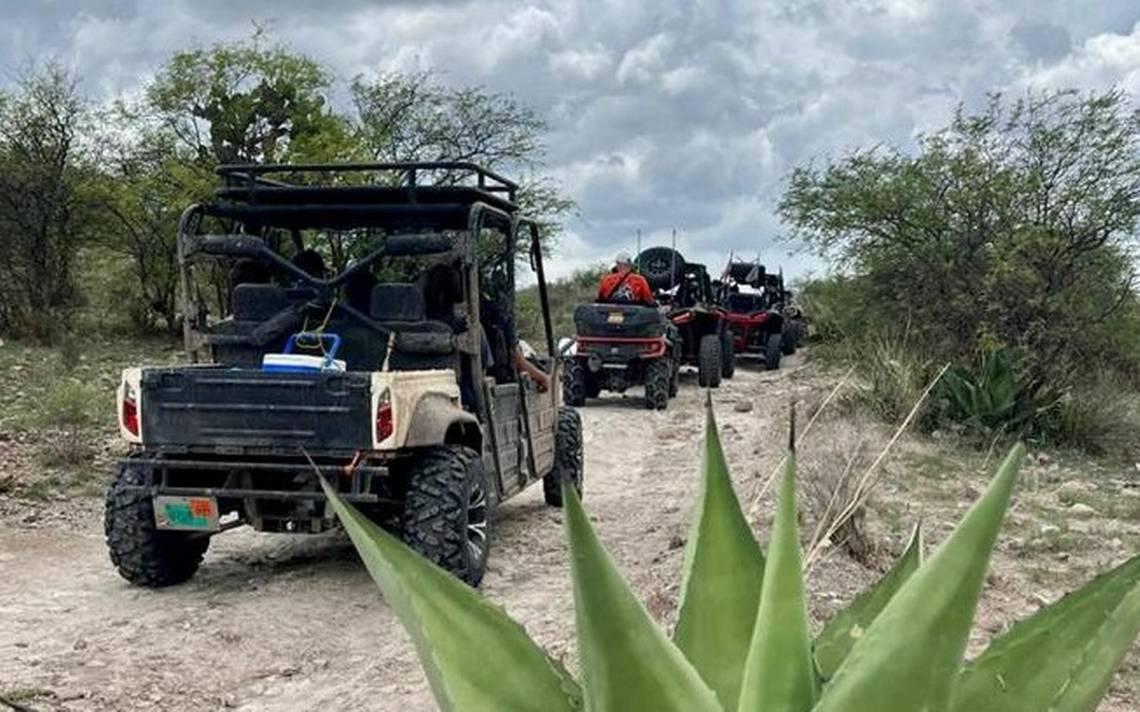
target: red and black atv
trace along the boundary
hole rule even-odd
[[[785,289],[782,273],[767,274],[762,264],[731,261],[725,272],[723,282],[718,286],[719,302],[726,312],[726,317],[734,335],[734,346],[737,353],[762,357],[767,370],[778,370],[782,355],[794,354],[803,337],[804,325],[798,311],[790,303],[791,293]]]
[[[698,382],[701,387],[718,387],[722,378],[732,378],[735,371],[735,351],[733,347],[733,332],[726,318],[726,312],[718,305],[708,272],[704,265],[686,262],[677,250],[662,246],[648,248],[640,253],[635,261],[639,271],[646,279],[655,293],[655,297],[676,329],[679,342],[679,359],[681,364],[695,366],[698,370]]]
[[[593,303],[576,306],[574,317],[576,336],[563,350],[565,363],[562,382],[564,402],[577,406],[584,405],[587,398],[597,397],[602,390],[624,393],[631,386],[644,385],[646,407],[656,410],[665,410],[668,402],[677,392],[680,345],[676,330],[658,307],[632,304]]]

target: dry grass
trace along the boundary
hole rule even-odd
[[[866,499],[859,503],[853,475],[870,465],[866,438],[847,421],[833,421],[822,427],[826,436],[800,458],[798,463],[804,494],[802,500],[814,526],[809,551],[820,542],[826,531],[835,531],[824,546],[838,548],[861,564],[870,565],[878,548],[866,528]],[[850,508],[851,513],[840,522],[835,518]]]

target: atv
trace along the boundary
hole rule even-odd
[[[336,526],[319,479],[418,552],[469,584],[479,585],[493,540],[492,513],[499,504],[541,479],[547,504],[561,507],[564,482],[581,492],[583,473],[581,423],[574,409],[560,406],[556,388],[544,392],[518,369],[513,322],[516,245],[529,243],[550,355],[554,350],[537,224],[518,213],[515,183],[467,162],[398,164],[222,166],[214,200],[185,210],[177,239],[185,345],[191,365],[128,368],[118,389],[118,427],[131,452],[119,463],[106,498],[105,528],[111,561],[132,584],[151,587],[182,583],[197,571],[213,535],[245,524],[260,532],[318,533]],[[556,383],[558,362],[540,359]]]
[[[735,371],[735,352],[733,346],[733,332],[723,309],[717,304],[709,275],[704,265],[688,262],[674,249],[664,246],[647,248],[639,254],[635,263],[654,291],[658,303],[662,305],[669,320],[676,329],[680,364],[696,366],[698,373],[698,382],[701,387],[719,387],[722,378],[732,378]]]
[[[791,293],[785,289],[782,273],[775,275],[766,273],[764,266],[756,263],[730,261],[718,288],[719,296],[718,300],[723,307],[734,334],[734,348],[737,353],[761,357],[768,371],[778,369],[783,355],[795,354],[803,335],[803,322],[798,313],[790,304]]]
[[[644,385],[646,407],[655,410],[665,410],[669,399],[677,394],[680,345],[676,330],[662,312],[656,307],[630,304],[582,304],[575,308],[574,320],[577,335],[565,348],[565,367],[563,371],[563,401],[572,406],[582,406],[588,398],[595,398],[604,390],[623,393],[631,386]]]

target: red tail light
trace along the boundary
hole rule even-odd
[[[666,343],[664,339],[660,339],[653,341],[647,342],[640,345],[640,350],[642,357],[649,358],[654,358],[663,355],[666,350]]]
[[[375,426],[375,438],[377,443],[382,442],[392,435],[394,427],[392,407],[390,402],[381,402],[378,406],[376,415]]]
[[[137,402],[133,396],[133,393],[129,392],[122,400],[121,407],[122,422],[125,428],[132,436],[140,436],[139,416]]]

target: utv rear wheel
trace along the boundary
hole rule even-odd
[[[775,333],[769,335],[766,343],[765,358],[765,365],[767,370],[777,370],[780,365],[782,350],[782,339],[781,334]]]
[[[584,465],[583,454],[583,445],[580,415],[572,408],[564,406],[559,409],[559,413],[555,444],[555,460],[553,470],[545,476],[543,481],[544,497],[547,504],[554,507],[561,507],[563,503],[563,494],[562,483],[566,481],[571,483],[580,498],[582,494]]]
[[[119,468],[106,496],[104,525],[106,539],[111,560],[121,576],[133,584],[148,587],[162,587],[187,581],[196,572],[209,545],[209,535],[183,531],[160,530],[156,527],[152,498],[144,492],[128,491],[127,487],[147,485],[143,469],[124,463]]]
[[[781,350],[784,355],[791,355],[796,352],[798,339],[795,325],[789,323],[784,326],[781,335]]]
[[[720,383],[722,370],[720,338],[717,334],[707,334],[701,338],[699,343],[698,362],[698,382],[701,387],[718,387]]]
[[[578,407],[584,405],[587,395],[587,385],[588,375],[586,366],[583,360],[575,358],[568,362],[563,373],[563,401],[568,405]]]
[[[730,379],[734,376],[735,370],[735,351],[734,336],[732,330],[726,327],[721,334],[721,359],[722,363],[721,372],[723,378]]]
[[[490,542],[491,499],[488,483],[479,454],[469,448],[461,446],[436,446],[421,450],[408,461],[408,489],[405,501],[402,528],[403,539],[414,550],[470,585],[477,586],[485,574]]]
[[[655,410],[663,410],[667,407],[673,372],[671,359],[659,358],[649,363],[646,367],[644,388],[645,392],[645,402],[648,409]]]

